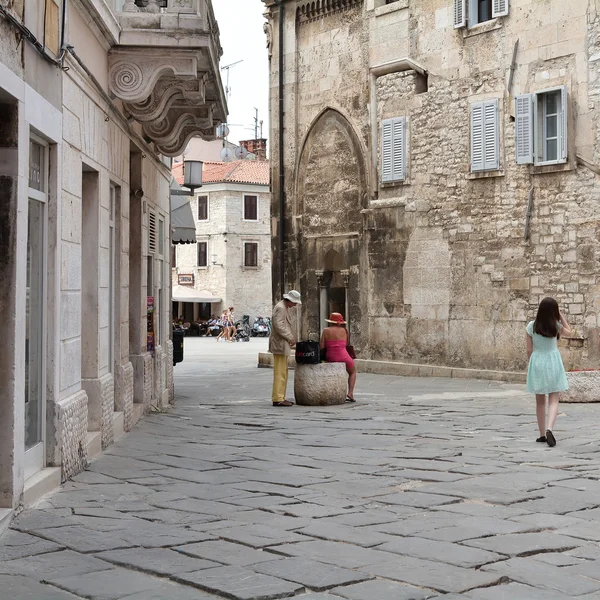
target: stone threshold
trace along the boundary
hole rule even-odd
[[[524,384],[526,380],[526,373],[520,372],[462,368],[391,361],[356,359],[357,372],[387,375],[410,377],[436,377],[489,380],[520,384]],[[273,359],[271,353],[258,353],[258,368],[273,368]],[[293,369],[295,365],[294,357],[290,356],[289,367]]]

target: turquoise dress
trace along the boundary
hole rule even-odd
[[[546,394],[568,390],[568,382],[560,353],[557,346],[557,338],[548,338],[533,332],[534,320],[527,324],[526,331],[533,339],[533,352],[529,361],[526,386],[528,392],[536,394]],[[559,322],[558,326],[559,332],[563,327]]]

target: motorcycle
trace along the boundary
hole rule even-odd
[[[253,337],[266,337],[270,335],[270,324],[268,319],[258,316],[254,321],[251,333]]]

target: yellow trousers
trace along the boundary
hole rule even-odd
[[[283,402],[285,399],[288,377],[288,357],[285,355],[274,354],[273,357],[274,362],[273,379],[272,400],[274,403]]]

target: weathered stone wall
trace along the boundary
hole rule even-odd
[[[83,470],[87,465],[87,432],[88,428],[87,411],[87,394],[82,390],[67,398],[63,399],[53,404],[54,412],[52,416],[54,435],[54,439],[48,442],[60,450],[59,457],[63,482]],[[51,462],[49,466],[55,466]]]
[[[170,404],[174,404],[175,400],[174,389],[174,376],[173,353],[173,348],[174,348],[172,340],[168,340],[166,344],[167,350],[167,380],[168,400]]]
[[[122,411],[124,415],[124,428],[126,432],[131,430],[133,426],[134,383],[134,372],[132,363],[128,361],[126,364],[121,367],[121,386],[120,384],[122,403],[120,406],[115,406],[115,411]]]
[[[600,190],[597,169],[599,158],[599,10],[597,0],[529,3],[524,10],[513,0],[509,15],[470,29],[454,29],[451,1],[401,1],[384,7],[367,0],[359,7],[318,16],[308,23],[296,21],[293,2],[286,3],[286,132],[285,154],[286,176],[286,283],[301,287],[308,304],[303,311],[303,331],[314,331],[319,310],[316,270],[322,269],[330,249],[349,257],[351,232],[356,232],[354,256],[348,288],[350,326],[361,357],[499,370],[519,370],[525,368],[524,327],[545,295],[555,296],[579,339],[560,342],[566,366],[594,366],[600,359],[600,246]],[[515,164],[514,95],[552,88],[568,85],[568,164],[543,167]],[[470,173],[470,103],[497,97],[500,108],[500,170],[488,173]],[[381,119],[407,116],[407,178],[401,184],[381,185],[379,171],[371,168],[372,152],[379,166]],[[413,71],[385,74],[376,78],[373,90],[377,113],[377,146],[373,148],[370,116],[369,69],[408,57],[428,70],[427,82]],[[368,198],[363,206],[344,194],[345,173],[358,170],[367,163]],[[321,136],[323,113],[333,110],[358,137],[354,145],[338,135]],[[271,62],[272,142],[277,135],[277,42]],[[526,202],[531,188],[534,201],[528,240],[524,240]],[[276,180],[279,156],[273,157],[273,212],[278,215]],[[507,91],[507,78],[517,38],[519,42],[511,91]]]

